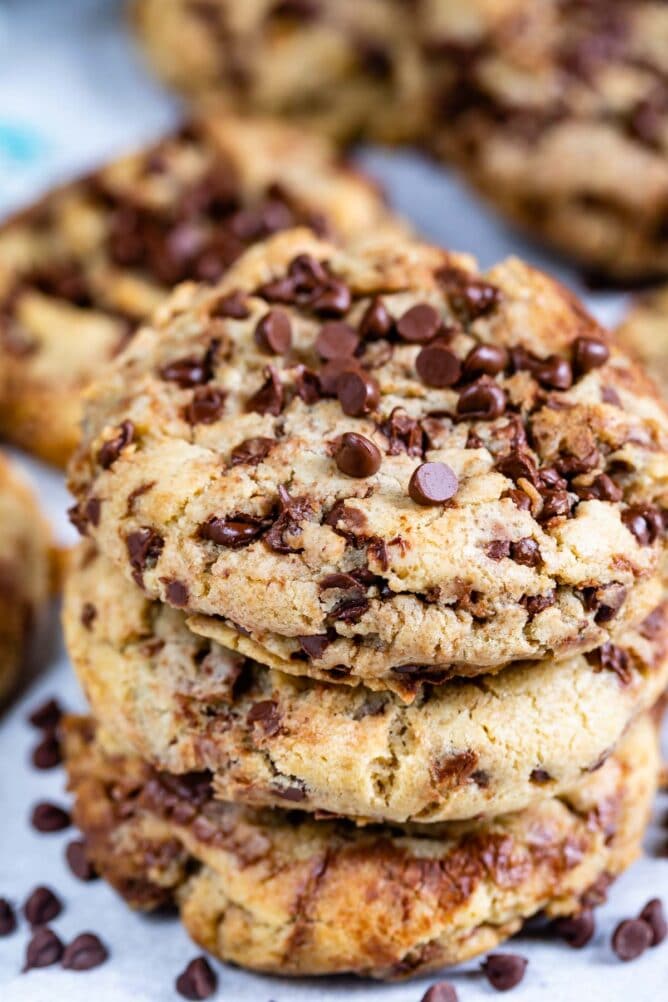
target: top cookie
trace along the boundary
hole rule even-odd
[[[57,191],[0,227],[0,435],[58,465],[64,465],[78,440],[82,392],[179,280],[215,281],[250,244],[294,225],[310,225],[318,232],[348,238],[384,224],[391,218],[376,187],[339,161],[326,142],[279,124],[228,117],[193,121],[178,132]]]
[[[644,618],[658,602],[668,491],[668,416],[653,387],[564,288],[515,259],[480,275],[470,259],[405,239],[383,239],[346,252],[297,229],[247,251],[215,289],[183,286],[122,354],[89,396],[83,443],[70,472],[78,525],[153,597],[209,618],[193,627],[282,670],[408,690],[420,679],[495,670],[509,661],[597,648],[620,626]],[[240,306],[231,318],[227,304],[232,296]]]

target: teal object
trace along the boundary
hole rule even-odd
[[[16,165],[24,166],[32,164],[41,159],[47,149],[46,144],[41,135],[29,126],[0,121],[0,161],[5,161],[6,165]]]

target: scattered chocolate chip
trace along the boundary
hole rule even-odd
[[[191,961],[177,978],[175,983],[176,989],[183,998],[190,1000],[203,1000],[211,997],[217,989],[217,976],[204,956],[200,956]]]
[[[222,415],[225,403],[225,392],[213,386],[202,386],[195,389],[192,400],[186,407],[184,413],[185,420],[191,425],[215,423]]]
[[[154,566],[157,561],[164,546],[164,539],[153,529],[149,527],[143,527],[129,534],[126,538],[126,547],[131,566],[137,575],[141,575],[144,570]]]
[[[406,311],[396,322],[396,331],[402,339],[410,343],[425,343],[433,339],[441,328],[441,315],[434,307],[427,303],[418,303]]]
[[[641,956],[652,943],[653,931],[649,924],[641,918],[637,919],[626,919],[619,923],[615,930],[611,941],[613,950],[620,960],[626,962],[631,961]]]
[[[490,344],[479,344],[470,350],[464,362],[463,368],[465,375],[476,377],[482,375],[494,376],[503,371],[508,364],[509,359],[507,351],[503,347]]]
[[[28,716],[28,722],[33,726],[39,729],[50,730],[54,728],[59,724],[64,712],[59,702],[55,699],[51,698],[36,707]]]
[[[610,353],[608,346],[602,340],[584,337],[576,338],[573,347],[573,365],[578,375],[583,375],[596,368],[603,366],[608,360]]]
[[[506,404],[506,395],[503,389],[486,377],[482,377],[464,389],[460,394],[457,405],[457,414],[471,420],[492,420],[500,416],[505,412]]]
[[[620,681],[624,685],[629,683],[632,677],[630,661],[627,653],[624,649],[607,641],[601,646],[585,655],[588,662],[597,670],[608,670],[616,674]]]
[[[654,898],[647,902],[638,917],[649,926],[652,934],[652,938],[649,945],[652,947],[659,945],[665,940],[668,934],[668,924],[664,913],[662,901],[658,898]]]
[[[260,537],[267,528],[266,522],[252,516],[239,515],[229,518],[220,518],[213,516],[199,527],[198,534],[201,539],[207,540],[230,549],[238,549],[249,545]]]
[[[345,433],[340,439],[336,447],[335,457],[336,463],[340,471],[348,476],[356,478],[364,478],[372,476],[379,470],[382,460],[381,454],[375,444],[363,436],[356,433]]]
[[[359,326],[360,335],[367,340],[371,340],[389,337],[393,329],[394,322],[383,302],[379,297],[374,297],[362,316]]]
[[[319,356],[326,361],[339,358],[349,358],[353,356],[359,346],[360,340],[359,336],[352,326],[342,321],[330,321],[323,325],[315,341],[315,348]]]
[[[254,332],[254,339],[256,344],[263,352],[276,355],[285,355],[289,350],[292,343],[292,330],[289,317],[283,310],[272,309],[259,320]]]
[[[589,943],[595,933],[595,924],[593,908],[587,907],[576,915],[558,918],[551,923],[551,928],[555,935],[561,939],[574,949],[580,949]]]
[[[175,360],[163,366],[160,370],[160,375],[163,380],[176,383],[182,389],[192,388],[199,385],[203,385],[210,381],[213,374],[208,353],[202,359],[190,356]]]
[[[41,925],[35,932],[27,946],[25,964],[23,969],[24,973],[32,969],[50,966],[61,960],[64,948],[63,944],[56,934],[49,928]]]
[[[47,802],[41,802],[34,806],[31,816],[31,824],[38,831],[42,833],[48,833],[60,831],[69,827],[71,823],[70,815],[66,810],[57,805]]]
[[[500,302],[502,297],[499,289],[483,280],[475,277],[460,269],[452,267],[442,268],[435,276],[447,293],[453,309],[463,321],[472,321],[492,311]]]
[[[311,307],[318,315],[339,317],[345,315],[350,308],[352,301],[351,291],[342,281],[335,279],[330,279],[321,289],[317,290],[311,301]]]
[[[441,341],[437,340],[421,349],[416,359],[416,369],[420,378],[425,385],[436,388],[443,388],[452,386],[459,381],[461,374],[461,364],[456,355]]]
[[[310,659],[317,660],[321,659],[330,642],[327,634],[317,634],[315,635],[304,635],[296,637],[300,646]]]
[[[344,413],[350,416],[361,416],[374,410],[378,405],[380,398],[380,390],[377,381],[363,370],[353,369],[343,371],[337,381],[337,395]]]
[[[542,558],[538,543],[530,537],[526,537],[511,544],[511,557],[517,563],[531,567],[535,567],[541,562]]]
[[[241,291],[235,290],[217,300],[212,309],[211,315],[215,317],[235,319],[246,319],[250,314],[247,298]]]
[[[177,608],[186,608],[188,604],[189,594],[187,586],[182,582],[178,580],[173,580],[161,579],[165,587],[165,593],[166,601],[171,605]]]
[[[65,852],[66,860],[73,875],[82,881],[89,882],[95,879],[97,875],[93,865],[90,861],[87,854],[86,843],[82,840],[74,840],[68,843]]]
[[[270,736],[276,735],[280,729],[280,723],[281,721],[277,703],[272,700],[264,700],[252,705],[247,715],[247,721],[249,725],[256,723],[260,724],[265,733]]]
[[[459,485],[457,476],[447,464],[439,462],[429,462],[419,465],[410,478],[408,491],[411,498],[418,505],[425,506],[441,504],[453,497],[457,491]]]
[[[117,433],[114,437],[104,443],[98,452],[97,459],[103,469],[109,469],[118,458],[123,450],[127,445],[131,444],[134,438],[135,429],[132,422],[126,420],[121,424]]]
[[[62,757],[60,743],[55,732],[46,732],[42,740],[33,750],[31,756],[31,760],[34,767],[41,770],[48,770],[56,767],[60,765],[62,761]]]
[[[555,355],[551,355],[546,359],[537,364],[533,368],[533,373],[540,384],[547,388],[562,390],[567,390],[572,386],[573,380],[573,375],[571,365],[567,360]]]
[[[0,937],[7,936],[14,932],[17,927],[17,922],[15,912],[12,906],[8,900],[4,898],[0,898]]]
[[[635,537],[640,546],[652,545],[663,531],[663,520],[660,512],[651,505],[630,505],[622,514],[622,521],[627,528]]]
[[[248,401],[246,407],[248,411],[258,413],[262,415],[269,414],[277,417],[282,411],[284,399],[284,391],[277,370],[271,365],[265,370],[265,382]]]
[[[97,616],[97,610],[94,604],[89,602],[85,602],[82,607],[80,617],[80,621],[86,630],[90,631]]]
[[[435,984],[428,989],[422,997],[421,1002],[458,1002],[458,995],[454,986],[450,982],[442,981]]]
[[[230,466],[243,465],[256,465],[263,461],[269,453],[271,449],[276,443],[276,439],[265,437],[255,437],[244,440],[232,450],[230,458]]]
[[[526,958],[515,954],[489,954],[481,966],[484,973],[492,987],[499,991],[507,991],[518,985],[524,977],[528,962]]]
[[[75,937],[65,948],[62,958],[62,966],[66,969],[76,971],[86,971],[98,967],[108,959],[109,954],[107,948],[95,934],[88,932],[84,932]]]
[[[61,914],[63,907],[62,903],[50,888],[43,886],[39,886],[29,895],[23,907],[24,916],[31,926],[45,925]]]

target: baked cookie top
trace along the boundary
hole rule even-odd
[[[564,288],[517,260],[506,261],[482,276],[470,259],[406,239],[380,239],[345,251],[302,230],[281,234],[250,250],[215,288],[182,287],[130,345],[88,396],[83,444],[71,468],[75,522],[152,597],[210,619],[194,626],[276,668],[289,664],[306,674],[407,689],[422,680],[493,671],[510,661],[594,649],[629,622],[638,622],[657,605],[668,485],[668,416],[653,387]]]
[[[192,121],[175,133],[50,194],[0,228],[0,435],[50,460],[64,464],[78,439],[81,390],[130,339],[137,327],[181,280],[216,281],[247,247],[277,231],[297,225],[309,225],[321,235],[353,237],[385,225],[391,219],[378,189],[337,157],[326,141],[269,121],[217,116]]]
[[[435,688],[423,683],[410,706],[394,694],[291,676],[266,668],[188,630],[184,612],[151,600],[106,559],[84,544],[65,590],[64,621],[68,650],[93,712],[104,728],[156,768],[177,774],[209,770],[215,795],[225,801],[350,816],[373,821],[432,823],[471,818],[489,818],[560,794],[602,765],[636,715],[654,705],[668,682],[665,607],[659,607],[635,630],[587,655],[510,667],[497,674],[465,682],[456,679]]]

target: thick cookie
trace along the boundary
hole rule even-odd
[[[177,282],[189,279],[216,281],[246,247],[276,231],[299,224],[348,238],[387,226],[390,216],[376,187],[338,161],[327,143],[278,124],[219,117],[191,123],[174,135],[51,194],[0,228],[0,435],[50,461],[64,465],[79,438],[82,390],[97,375]],[[232,316],[237,309],[232,301],[226,308]]]
[[[146,910],[176,901],[188,931],[203,947],[226,961],[284,976],[351,972],[385,978],[402,977],[456,963],[489,949],[518,930],[525,919],[543,909],[548,915],[572,914],[586,903],[599,903],[605,886],[638,856],[658,771],[656,732],[651,721],[641,718],[606,764],[567,795],[491,821],[435,827],[430,833],[375,826],[358,829],[346,822],[316,821],[296,812],[256,811],[213,800],[206,773],[180,778],[154,772],[137,758],[103,754],[94,742],[92,722],[71,717],[66,728],[66,752],[70,786],[76,798],[74,818],[86,837],[88,852],[96,868],[133,905]]]
[[[589,655],[522,666],[466,683],[452,681],[433,688],[424,684],[408,707],[397,695],[291,677],[240,657],[188,631],[183,612],[151,601],[107,560],[84,545],[66,589],[64,624],[69,652],[94,714],[107,730],[156,768],[178,774],[206,769],[212,773],[216,797],[256,806],[289,806],[381,821],[429,823],[503,814],[567,790],[606,759],[634,717],[654,704],[668,683],[665,608],[659,607],[639,629],[627,632],[616,648],[609,644]]]
[[[628,623],[639,623],[660,601],[659,567],[665,544],[664,508],[668,508],[668,416],[653,387],[565,289],[519,261],[509,260],[481,276],[470,259],[406,239],[383,239],[346,252],[303,231],[292,231],[251,249],[215,288],[182,287],[124,352],[89,396],[84,439],[71,473],[76,522],[125,573],[143,585],[149,595],[189,611],[193,628],[274,668],[407,691],[421,681],[497,670],[511,660],[570,654],[599,647]],[[243,319],[219,315],[232,293],[245,303]]]
[[[50,587],[50,534],[31,492],[26,485],[12,470],[7,460],[0,454],[0,704],[6,698],[17,681],[27,653],[30,635],[48,598]]]
[[[667,400],[668,398],[668,287],[662,287],[638,298],[622,324],[617,328],[616,337],[622,348],[638,359],[657,382]]]

